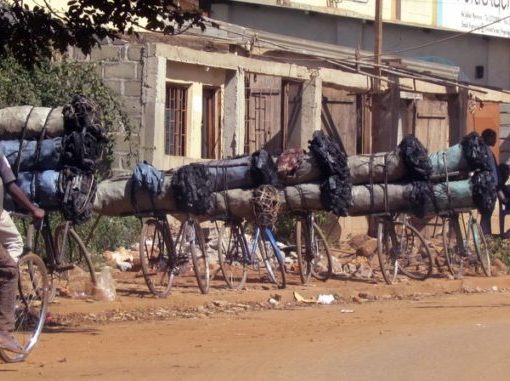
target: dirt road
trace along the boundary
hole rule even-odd
[[[328,287],[339,287],[344,296],[361,289],[369,289],[375,301],[361,303],[343,303],[325,306],[292,303],[292,292],[296,290],[306,296],[323,292],[323,288],[295,288],[281,293],[279,305],[272,309],[259,308],[275,290],[254,290],[249,293],[236,293],[214,290],[211,295],[203,296],[185,292],[174,296],[173,301],[156,301],[150,298],[123,297],[114,307],[119,315],[123,311],[132,311],[134,305],[142,306],[133,316],[155,310],[173,310],[172,303],[188,302],[188,312],[172,317],[148,320],[96,323],[91,317],[99,317],[105,307],[98,303],[79,302],[54,307],[55,314],[67,315],[81,322],[65,327],[57,327],[43,334],[40,344],[24,364],[0,364],[0,380],[209,380],[425,380],[508,380],[510,376],[510,293],[503,286],[510,286],[510,279],[476,279],[461,283],[454,281],[429,282],[398,286],[343,284]],[[431,296],[431,290],[439,288],[447,288]],[[466,293],[468,283],[474,292]],[[206,303],[212,308],[197,307]],[[362,296],[370,296],[363,290]]]

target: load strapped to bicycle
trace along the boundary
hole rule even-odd
[[[43,327],[48,304],[54,298],[59,280],[69,280],[69,271],[79,262],[84,263],[90,275],[93,288],[96,282],[94,268],[84,244],[73,229],[73,224],[81,223],[90,219],[96,188],[95,170],[107,141],[106,135],[101,126],[100,111],[96,104],[83,96],[75,96],[70,103],[62,108],[52,108],[25,106],[0,109],[0,147],[17,177],[16,183],[32,202],[49,212],[61,212],[66,221],[53,232],[49,224],[50,219],[47,213],[40,228],[28,227],[25,251],[18,262],[19,274],[19,285],[16,300],[16,318],[14,334],[25,350],[26,354],[11,356],[1,351],[0,355],[7,362],[21,361],[35,345]],[[4,208],[19,215],[25,213],[7,194],[4,201]]]
[[[416,177],[409,184],[390,185],[385,181],[382,187],[385,210],[378,220],[378,254],[384,279],[389,283],[394,282],[399,271],[412,278],[423,279],[429,276],[432,270],[432,261],[427,243],[418,230],[411,226],[407,214],[401,214],[398,222],[394,221],[397,212],[410,213],[421,219],[427,216],[444,216],[443,225],[443,236],[445,256],[450,268],[452,248],[448,246],[447,236],[451,238],[454,234],[447,234],[446,220],[458,219],[459,212],[468,210],[470,214],[467,231],[471,233],[467,237],[477,237],[477,241],[485,242],[475,218],[471,212],[474,207],[481,210],[492,207],[495,199],[495,190],[487,172],[487,162],[484,143],[475,132],[464,137],[461,143],[450,148],[427,156],[426,151],[421,145],[414,148],[420,157],[427,158],[429,171],[422,171],[420,182]],[[488,263],[488,253],[485,258],[481,263]],[[457,247],[461,248],[466,245],[461,243]],[[457,270],[451,271],[457,275]],[[457,234],[461,230],[456,228]]]

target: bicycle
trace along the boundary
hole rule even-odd
[[[34,252],[43,256],[50,278],[50,288],[49,299],[50,303],[55,299],[58,287],[66,288],[69,284],[72,270],[77,266],[89,274],[92,289],[96,288],[97,282],[95,271],[90,254],[85,245],[75,230],[73,225],[70,221],[66,221],[57,226],[53,235],[49,217],[47,213],[42,222],[41,228],[37,230],[27,230],[27,241],[33,242]]]
[[[322,281],[326,281],[331,277],[333,269],[332,266],[332,259],[328,244],[324,234],[318,225],[315,221],[315,216],[313,212],[297,213],[298,218],[296,222],[296,251],[298,259],[298,265],[300,277],[303,284],[307,284],[310,280],[312,276],[316,279]]]
[[[247,279],[248,271],[252,270],[260,273],[261,268],[265,268],[271,282],[277,285],[278,288],[282,289],[286,287],[286,280],[284,256],[278,247],[274,236],[270,228],[256,225],[253,234],[253,239],[248,243],[246,236],[246,227],[240,221],[228,220],[221,226],[218,225],[218,221],[215,222],[218,230],[218,246],[219,262],[225,281],[230,288],[235,289],[241,289],[244,285]]]
[[[191,260],[196,280],[201,293],[206,294],[209,289],[209,264],[202,230],[197,220],[189,215],[181,225],[175,242],[174,242],[169,224],[165,214],[152,216],[143,223],[139,248],[143,276],[150,291],[157,297],[164,298],[170,293],[176,275],[185,276]]]
[[[13,336],[26,352],[22,354],[18,354],[4,350],[0,350],[0,357],[4,362],[13,363],[23,361],[34,348],[37,343],[45,323],[48,308],[50,283],[49,276],[45,265],[42,259],[31,251],[32,241],[27,241],[27,245],[23,253],[18,262],[18,267],[19,275],[16,299],[15,300],[15,326]]]
[[[471,264],[481,268],[484,275],[490,278],[491,274],[491,265],[489,252],[485,236],[472,211],[466,211],[469,215],[467,222],[464,217],[465,213],[458,211],[453,211],[442,216],[443,220],[443,228],[442,234],[446,260],[448,268],[452,275],[458,278],[463,276],[465,264]]]
[[[378,217],[377,236],[377,250],[382,274],[384,279],[387,284],[393,284],[396,280],[399,272],[410,278],[418,280],[424,280],[429,277],[432,272],[433,266],[433,262],[431,254],[427,244],[422,235],[410,224],[406,215],[401,215],[401,220],[397,222],[397,215],[385,214]]]

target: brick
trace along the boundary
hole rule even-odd
[[[127,98],[125,96],[122,102],[123,104],[123,108],[130,118],[133,117],[139,117],[141,116],[142,104],[141,106],[140,98],[136,97],[133,97]]]
[[[116,93],[116,94],[121,95],[122,93],[122,81],[120,80],[105,80],[102,82],[106,85]]]
[[[140,46],[129,46],[127,52],[127,59],[133,61],[140,61],[142,56],[142,49],[144,49]]]
[[[123,63],[111,64],[104,64],[104,79],[136,79],[137,67],[137,63],[127,62],[121,62]]]
[[[98,48],[96,48],[91,51],[91,60],[96,61],[118,61],[120,58],[120,47],[115,46],[111,45],[102,45]]]
[[[124,91],[123,95],[128,96],[133,96],[140,97],[142,88],[141,85],[141,81],[137,80],[136,81],[126,80],[124,83]]]

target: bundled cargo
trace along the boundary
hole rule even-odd
[[[16,183],[32,202],[36,203],[42,208],[48,210],[56,210],[60,208],[62,198],[59,189],[59,182],[60,172],[52,170],[41,172],[22,172],[18,173]],[[7,210],[20,210],[7,193],[4,195],[4,208]]]
[[[417,138],[411,135],[406,136],[394,151],[373,154],[349,156],[346,160],[352,185],[361,184],[407,181],[426,181],[430,179],[437,181],[446,177],[446,170],[451,177],[466,178],[469,172],[489,169],[489,159],[486,147],[478,133],[473,132],[463,138],[461,142],[447,149],[429,155],[424,147]],[[278,161],[280,178],[283,184],[290,185],[320,181],[332,174],[324,171],[324,166],[318,162],[314,153],[312,140],[309,147],[311,152],[307,154],[294,150],[289,154],[284,152]],[[293,156],[295,165],[290,171],[288,167],[289,156]],[[285,170],[280,170],[283,165]]]
[[[94,174],[77,173],[70,169],[59,171],[48,170],[41,172],[19,172],[16,183],[30,200],[35,203],[40,207],[48,211],[61,211],[66,219],[78,223],[83,222],[89,219],[92,211],[92,204],[95,196],[96,188],[96,182]],[[4,196],[4,208],[7,210],[25,212],[12,199],[7,192]]]
[[[65,218],[76,223],[82,222],[90,217],[96,184],[95,173],[96,165],[101,158],[103,150],[107,142],[106,134],[101,125],[99,108],[95,103],[83,96],[75,96],[70,103],[62,108],[46,108],[26,106],[8,108],[0,110],[0,137],[19,140],[0,140],[0,148],[18,176],[17,183],[30,199],[44,209],[52,211],[61,210]],[[19,211],[18,207],[6,196],[5,205],[8,210]]]
[[[4,139],[23,139],[32,140],[39,139],[43,131],[46,136],[52,138],[64,135],[64,125],[63,108],[59,107],[55,108],[26,106],[14,106],[0,109],[0,136]]]
[[[353,185],[351,192],[352,201],[348,210],[350,216],[365,215],[389,212],[410,212],[421,216],[454,209],[468,209],[477,208],[483,211],[494,206],[496,192],[487,172],[480,172],[468,180],[453,181],[446,183],[429,184],[421,182],[394,184]],[[285,187],[280,192],[281,211],[329,210],[335,212],[344,207],[335,205],[339,196],[332,196],[329,190],[316,183],[309,183]],[[132,215],[133,211],[131,197],[132,179],[128,176],[101,182],[98,186],[97,195],[93,209],[100,214],[115,216]],[[229,216],[238,218],[253,219],[252,202],[253,190],[234,189],[221,192],[214,192],[209,210],[201,216],[212,218]],[[138,213],[149,213],[155,210],[171,214],[180,214],[175,196],[172,190],[172,173],[165,173],[160,194],[151,196],[149,192],[143,190],[137,194]]]
[[[62,156],[62,138],[45,139],[40,141],[28,140],[12,140],[0,141],[0,152],[3,152],[12,168],[17,171],[59,170],[63,167]]]
[[[235,188],[249,189],[264,184],[276,185],[277,181],[276,167],[271,156],[264,150],[260,150],[251,155],[227,160],[218,160],[201,163],[195,163],[181,167],[176,171],[172,181],[172,187],[180,211],[201,215],[206,214],[211,207],[212,193]]]

